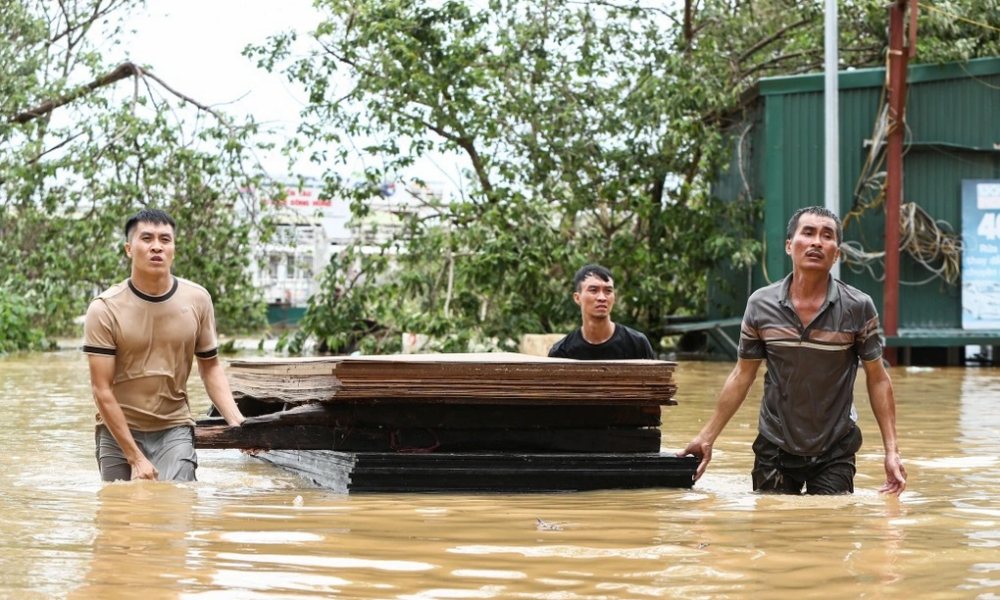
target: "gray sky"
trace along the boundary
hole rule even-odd
[[[278,130],[276,141],[279,145],[293,133],[306,98],[305,93],[288,82],[279,74],[268,74],[241,55],[242,48],[251,43],[261,44],[269,35],[295,28],[305,34],[321,19],[309,0],[148,0],[146,9],[129,20],[127,27],[136,30],[116,53],[137,63],[150,65],[154,73],[179,92],[235,115],[252,114],[260,122]],[[453,158],[436,157],[418,163],[407,175],[420,177],[449,194],[458,190],[458,162]],[[259,158],[272,176],[288,175],[286,159],[276,152]],[[302,160],[296,167],[295,175],[320,176],[323,170]],[[360,167],[360,162],[355,166],[345,166],[346,175]]]
[[[234,115],[252,114],[260,122],[279,129],[285,138],[293,131],[306,95],[278,74],[269,74],[256,66],[240,53],[248,43],[261,43],[270,35],[293,27],[306,31],[316,23],[318,17],[309,0],[283,0],[279,2],[259,0],[148,0],[146,10],[130,19],[127,26],[136,30],[116,52],[137,63],[149,65],[155,74],[181,93]],[[267,169],[276,175],[286,172],[285,159],[275,154],[261,157]],[[303,163],[302,169],[316,169]]]

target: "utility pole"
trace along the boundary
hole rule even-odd
[[[905,132],[905,120],[906,80],[908,60],[915,53],[917,0],[895,0],[889,8],[889,42],[887,75],[889,128],[887,144],[887,167],[886,178],[884,255],[885,275],[883,295],[883,328],[886,337],[898,335],[899,313],[899,242],[900,208],[902,196],[903,144]],[[910,12],[909,45],[904,47],[905,15],[908,4]],[[896,347],[887,347],[884,355],[891,365],[897,364]]]
[[[825,115],[824,178],[824,203],[826,208],[839,217],[840,208],[839,178],[840,174],[839,161],[839,132],[838,37],[838,20],[837,0],[825,0],[824,23],[824,111]],[[831,273],[834,278],[840,279],[840,264],[838,260],[833,266]]]

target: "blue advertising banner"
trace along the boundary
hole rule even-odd
[[[962,273],[962,329],[980,330],[985,329],[1000,329],[1000,180],[962,180],[962,226],[963,230]]]

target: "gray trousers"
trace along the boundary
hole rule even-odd
[[[158,481],[196,481],[195,473],[197,466],[197,457],[194,446],[194,429],[189,426],[181,426],[159,431],[149,432],[130,430],[139,448],[158,471]],[[98,425],[95,432],[96,457],[103,481],[131,480],[131,468],[121,448],[106,426]]]

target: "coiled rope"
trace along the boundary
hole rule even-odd
[[[900,249],[932,274],[927,278],[918,282],[900,281],[903,285],[924,285],[937,277],[950,284],[956,284],[961,274],[961,262],[962,244],[961,237],[947,221],[934,219],[920,206],[912,202],[903,202],[900,207]],[[854,191],[854,206],[843,219],[842,227],[846,230],[852,220],[859,221],[864,212],[878,208],[884,204],[886,172],[882,169],[885,159],[884,147],[889,130],[888,106],[884,101],[883,89],[883,107],[876,121],[870,142],[870,148]],[[854,273],[868,272],[875,281],[884,281],[884,252],[867,252],[860,241],[845,241],[841,247],[844,264]],[[881,267],[881,274],[876,272],[876,267]]]
[[[923,209],[914,203],[910,202],[900,205],[900,250],[910,255],[912,259],[929,271],[931,275],[924,280],[915,282],[899,281],[903,285],[924,285],[937,277],[950,284],[956,284],[961,274],[961,260],[962,244],[960,236],[952,232],[950,224],[942,220],[935,220]],[[884,252],[866,252],[861,243],[856,241],[845,241],[841,247],[844,263],[852,272],[859,273],[867,271],[875,281],[884,281]],[[876,266],[881,266],[881,273],[876,273]]]

